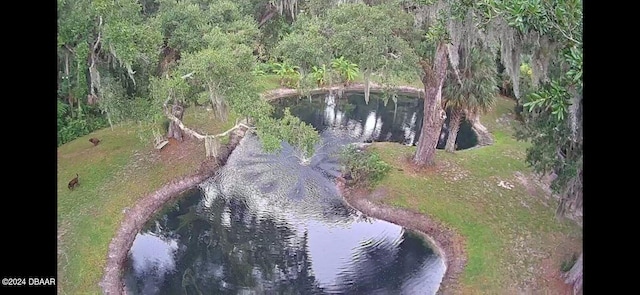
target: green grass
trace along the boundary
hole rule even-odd
[[[390,193],[383,201],[392,205],[413,210],[429,215],[453,228],[465,238],[468,261],[461,280],[465,293],[480,294],[501,294],[523,282],[534,279],[541,260],[548,257],[551,251],[561,245],[581,245],[581,229],[571,223],[558,221],[554,216],[555,202],[542,196],[537,189],[535,195],[530,194],[515,176],[516,172],[531,176],[531,172],[524,161],[526,143],[512,139],[509,125],[496,124],[496,119],[505,116],[512,116],[512,101],[501,98],[493,112],[484,117],[485,126],[492,126],[495,143],[490,146],[461,151],[454,154],[438,150],[436,156],[438,164],[444,167],[441,171],[421,172],[401,171],[394,169],[379,185],[388,188]],[[373,145],[373,151],[379,154],[383,160],[398,168],[404,167],[405,160],[413,155],[415,148],[392,143],[378,143]],[[514,185],[512,189],[506,189],[497,185],[502,180]],[[536,285],[542,292],[546,286]]]
[[[447,166],[442,171],[425,174],[394,170],[379,184],[389,188],[390,194],[384,201],[395,206],[416,210],[438,219],[458,231],[466,240],[468,262],[462,277],[463,289],[473,294],[503,294],[505,290],[531,277],[531,267],[536,268],[540,261],[566,240],[573,241],[571,250],[581,246],[581,230],[569,224],[556,221],[553,216],[555,205],[554,200],[529,194],[513,174],[518,171],[528,175],[530,171],[524,163],[526,143],[513,140],[510,122],[497,119],[513,116],[513,102],[502,98],[492,112],[483,117],[482,121],[494,135],[495,145],[453,153],[437,152],[437,163]],[[204,149],[200,143],[181,145],[180,149],[188,149],[185,157],[164,158],[154,148],[150,137],[142,137],[136,125],[121,125],[112,129],[106,128],[74,140],[58,148],[58,222],[59,240],[58,285],[60,294],[101,294],[99,283],[102,277],[108,246],[123,217],[123,209],[131,207],[142,197],[154,191],[170,180],[193,172],[204,159]],[[222,132],[233,125],[234,115],[226,123],[213,119],[211,112],[200,108],[187,108],[184,117],[185,124],[203,133],[214,134]],[[403,167],[405,158],[412,155],[416,148],[389,143],[373,145],[383,160],[397,168]],[[271,76],[264,76],[261,85],[265,90],[279,88],[278,80]],[[80,174],[80,186],[72,192],[67,189],[67,183],[76,173]],[[515,185],[509,190],[496,186],[501,179]],[[98,137],[103,141],[95,147],[87,140],[91,137]],[[562,267],[559,259],[556,267]],[[169,151],[170,145],[162,150]]]
[[[280,83],[280,79],[278,75],[274,74],[264,74],[266,75],[259,76],[257,80],[258,90],[261,94],[262,93],[269,90],[277,89],[281,87]]]
[[[123,216],[123,209],[131,207],[142,197],[154,191],[172,179],[193,173],[204,159],[204,150],[201,143],[194,143],[189,157],[181,159],[162,160],[153,146],[151,138],[142,141],[135,125],[123,125],[113,128],[100,130],[72,141],[58,148],[58,256],[59,294],[100,294],[101,290],[98,284],[102,277],[107,255],[108,246],[119,226]],[[196,108],[189,108],[184,112],[187,119],[201,120],[212,133],[220,133],[234,122],[225,123],[206,119],[207,111]],[[67,182],[79,173],[80,186],[72,191],[68,190]],[[87,140],[92,137],[98,137],[103,141],[95,147]]]
[[[216,112],[212,110],[200,107],[191,107],[186,109],[185,113],[182,119],[183,123],[188,127],[203,135],[207,134],[212,135],[217,134],[234,126],[235,122],[238,117],[236,114],[232,113],[229,114],[226,121],[222,122],[216,118]]]

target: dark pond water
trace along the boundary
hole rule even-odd
[[[443,261],[418,235],[397,225],[365,216],[347,206],[336,190],[335,180],[340,168],[335,155],[345,144],[370,141],[394,141],[409,145],[417,143],[422,114],[422,99],[399,95],[396,106],[392,100],[385,106],[379,94],[372,94],[370,104],[365,104],[363,95],[352,93],[339,98],[323,95],[307,98],[276,101],[279,110],[288,105],[294,114],[320,131],[322,140],[317,146],[316,152],[307,164],[301,164],[298,153],[285,143],[281,152],[272,154],[263,153],[258,139],[249,134],[234,151],[218,174],[187,193],[176,202],[168,205],[145,225],[134,241],[124,274],[127,290],[132,294],[434,294],[439,287],[445,268]],[[476,139],[468,124],[462,124],[458,139],[459,149],[476,145]],[[441,140],[441,148],[447,138],[446,121]]]
[[[290,107],[291,113],[313,126],[318,130],[324,130],[328,128],[345,130],[352,137],[364,142],[377,141],[399,142],[408,145],[416,145],[418,141],[422,124],[424,102],[423,98],[398,94],[396,105],[390,98],[385,106],[382,93],[371,93],[369,104],[365,103],[364,94],[355,92],[346,92],[340,99],[335,95],[322,94],[314,95],[310,99],[306,97],[281,99],[275,102],[276,110],[279,115],[285,107]],[[477,137],[466,120],[461,123],[456,142],[458,150],[467,149],[478,145]],[[447,114],[447,118],[444,122],[437,148],[443,150],[448,136],[449,114]]]
[[[259,141],[252,135],[247,135],[231,155],[226,165],[213,177],[172,204],[167,205],[157,216],[148,222],[136,238],[130,251],[124,275],[126,286],[131,294],[435,294],[441,282],[445,269],[443,261],[420,237],[398,225],[368,217],[345,205],[336,189],[334,177],[340,172],[335,154],[344,143],[359,141],[341,130],[327,129],[321,133],[322,140],[308,165],[302,165],[291,147],[285,144],[281,153],[269,154],[262,152]]]

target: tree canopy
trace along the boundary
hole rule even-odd
[[[164,101],[182,104],[210,104],[221,119],[229,112],[252,118],[265,143],[291,135],[272,124],[306,126],[290,118],[283,121],[271,118],[271,106],[259,98],[255,68],[267,56],[300,73],[302,78],[311,73],[319,84],[325,83],[326,73],[334,68],[342,71],[348,82],[361,71],[367,86],[364,99],[368,100],[368,86],[372,75],[420,74],[425,88],[425,125],[431,134],[422,136],[414,160],[419,164],[434,164],[435,143],[443,121],[443,102],[454,103],[453,97],[443,97],[444,85],[459,85],[480,102],[487,96],[465,76],[469,54],[477,49],[499,55],[519,102],[525,106],[524,125],[518,136],[533,143],[526,160],[539,172],[555,172],[554,188],[565,195],[576,190],[570,188],[581,173],[582,35],[582,2],[575,0],[559,2],[540,0],[489,0],[477,1],[453,0],[285,1],[249,0],[227,1],[180,0],[106,1],[58,0],[59,120],[68,134],[59,143],[104,125],[89,123],[88,118],[104,118],[112,124],[126,120],[157,119]],[[524,61],[531,67],[531,88],[521,89],[522,79],[520,69]],[[310,154],[314,136],[309,131],[309,142],[300,146]]]
[[[369,84],[374,75],[387,82],[390,75],[419,75],[424,87],[424,114],[422,132],[413,160],[417,165],[435,165],[436,146],[446,115],[445,106],[455,106],[473,114],[474,128],[482,129],[477,113],[489,107],[497,74],[493,60],[498,57],[511,83],[516,100],[522,107],[523,122],[517,132],[517,138],[531,142],[525,160],[538,173],[555,175],[551,188],[562,197],[557,215],[582,215],[583,136],[582,122],[583,88],[582,1],[518,0],[250,0],[93,0],[58,0],[58,34],[57,38],[58,76],[58,145],[97,129],[131,120],[158,123],[166,103],[182,106],[209,104],[219,119],[226,120],[229,113],[250,119],[252,128],[268,150],[277,150],[283,140],[299,148],[301,163],[308,162],[320,137],[314,129],[286,111],[282,118],[274,118],[272,105],[260,97],[259,65],[278,65],[283,77],[291,80],[305,79],[309,73],[317,84],[332,83],[332,70],[350,83],[362,72],[365,84],[365,100],[369,101]],[[301,85],[301,81],[288,81],[289,86]],[[531,69],[523,76],[521,68]]]

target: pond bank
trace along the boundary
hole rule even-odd
[[[222,147],[218,157],[203,162],[199,170],[193,174],[168,183],[153,193],[142,198],[134,207],[123,212],[124,218],[109,246],[103,279],[100,284],[104,294],[127,294],[122,279],[122,270],[130,248],[137,234],[148,220],[168,202],[176,199],[181,193],[195,186],[213,175],[219,168],[225,164],[228,157],[244,136],[246,128],[233,130],[229,143]],[[388,221],[415,230],[442,256],[447,268],[438,293],[442,294],[444,290],[450,290],[449,286],[453,286],[462,270],[466,260],[460,237],[454,234],[441,225],[429,219],[424,215],[373,203],[368,200],[363,192],[356,193],[350,192],[347,188],[343,194],[350,205],[364,213],[376,218]],[[364,91],[365,85],[361,83],[311,89],[310,94],[316,94],[331,91],[345,92],[350,91]],[[263,93],[263,98],[268,101],[300,95],[300,90],[286,88],[281,88]],[[393,87],[399,94],[418,95],[424,93],[422,89],[408,86]],[[370,83],[370,91],[375,92],[384,91],[383,87],[374,83]]]
[[[361,83],[354,83],[347,85],[343,85],[320,87],[309,90],[307,94],[312,95],[328,92],[334,92],[365,91],[365,84]],[[298,96],[302,94],[300,90],[288,88],[280,88],[268,91],[262,94],[263,98],[269,101],[287,97]],[[424,94],[424,89],[407,86],[394,86],[390,87],[399,93],[397,94],[414,95],[419,95]],[[370,92],[380,92],[386,89],[385,87],[370,81]]]
[[[417,232],[443,259],[446,269],[439,289],[437,294],[456,294],[457,288],[458,280],[466,264],[467,256],[463,237],[458,234],[441,223],[434,220],[426,215],[390,206],[374,201],[387,195],[383,187],[379,187],[373,191],[345,186],[344,182],[338,181],[337,184],[338,189],[348,205],[369,216],[396,224]]]
[[[124,283],[122,280],[122,270],[129,251],[137,234],[148,220],[164,206],[168,202],[175,199],[183,192],[194,187],[214,174],[219,168],[223,166],[231,153],[239,143],[244,136],[246,129],[242,128],[238,128],[231,133],[229,143],[221,147],[220,151],[217,157],[205,161],[194,174],[178,179],[166,184],[155,192],[142,198],[133,208],[123,210],[124,217],[118,230],[115,234],[109,246],[106,265],[104,271],[104,276],[100,284],[104,294],[126,294]]]

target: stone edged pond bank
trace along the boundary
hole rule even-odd
[[[359,188],[354,188],[346,186],[344,182],[338,181],[337,184],[338,189],[348,205],[370,217],[390,222],[414,231],[420,235],[444,260],[446,269],[439,289],[437,294],[455,294],[457,289],[458,280],[466,264],[467,259],[466,252],[464,248],[464,239],[458,234],[443,224],[433,219],[426,215],[386,205],[375,201],[386,194],[384,187],[379,187],[372,191]]]
[[[137,234],[142,228],[149,218],[159,211],[164,205],[180,196],[180,193],[194,187],[214,174],[220,167],[224,166],[228,157],[244,136],[246,129],[238,128],[231,133],[229,143],[221,147],[220,151],[217,157],[203,162],[199,170],[193,174],[173,181],[165,185],[153,193],[144,197],[132,208],[123,210],[124,218],[119,228],[109,246],[106,265],[104,271],[104,275],[100,284],[104,294],[114,295],[117,294],[126,294],[122,277],[122,270],[129,251]]]
[[[132,208],[122,213],[125,215],[120,227],[110,243],[103,278],[100,284],[104,294],[126,294],[122,277],[122,270],[130,248],[137,234],[148,220],[163,207],[166,203],[176,199],[181,193],[193,187],[213,175],[215,171],[225,164],[226,160],[243,137],[246,129],[242,128],[234,131],[228,144],[223,147],[218,157],[202,163],[200,169],[192,175],[175,180],[165,185],[155,192],[143,198]],[[466,256],[463,239],[454,232],[425,215],[377,203],[370,200],[373,195],[383,193],[382,189],[370,193],[363,190],[357,190],[343,187],[338,181],[338,188],[348,205],[372,217],[391,222],[415,231],[424,238],[445,261],[446,270],[438,294],[455,294],[455,287],[466,262]],[[281,88],[262,94],[267,101],[300,95],[299,90]],[[345,86],[337,86],[312,89],[311,94],[333,91],[343,92],[352,91],[364,91],[364,84],[353,84]],[[422,89],[406,86],[400,86],[395,89],[401,94],[418,95],[423,93]],[[371,91],[384,91],[383,87],[372,83],[369,87]]]

